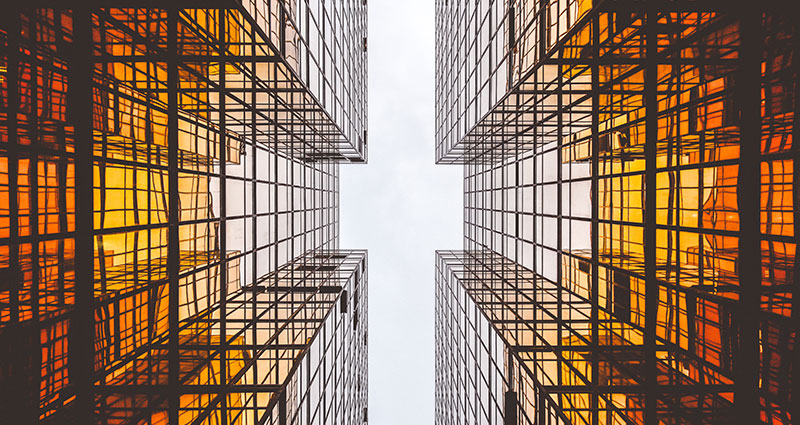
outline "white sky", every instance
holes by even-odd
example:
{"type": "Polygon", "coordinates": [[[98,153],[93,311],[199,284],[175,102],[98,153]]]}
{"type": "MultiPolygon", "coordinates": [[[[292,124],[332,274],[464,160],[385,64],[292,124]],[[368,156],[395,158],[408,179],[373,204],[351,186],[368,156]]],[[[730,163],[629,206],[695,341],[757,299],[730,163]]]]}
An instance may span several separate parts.
{"type": "Polygon", "coordinates": [[[367,248],[369,253],[369,423],[385,425],[434,423],[434,250],[439,249],[460,249],[462,244],[463,200],[463,172],[460,166],[434,165],[434,3],[429,0],[408,0],[400,2],[378,0],[369,2],[369,126],[368,133],[369,165],[343,165],[340,169],[341,249],[367,248]]]}

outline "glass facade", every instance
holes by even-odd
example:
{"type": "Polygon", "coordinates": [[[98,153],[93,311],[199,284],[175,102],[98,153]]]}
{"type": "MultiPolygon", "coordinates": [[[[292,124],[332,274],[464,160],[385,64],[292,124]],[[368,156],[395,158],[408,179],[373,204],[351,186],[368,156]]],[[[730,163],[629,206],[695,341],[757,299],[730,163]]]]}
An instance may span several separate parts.
{"type": "Polygon", "coordinates": [[[626,424],[790,424],[797,414],[795,368],[798,324],[795,306],[798,231],[796,119],[798,69],[796,23],[780,10],[756,4],[722,7],[714,2],[628,2],[580,0],[500,1],[483,0],[472,2],[437,1],[437,122],[437,162],[464,165],[464,251],[437,253],[437,423],[626,424]]]}
{"type": "Polygon", "coordinates": [[[6,5],[0,19],[0,417],[19,419],[16,423],[182,424],[250,424],[363,423],[367,408],[366,341],[367,253],[339,248],[339,164],[366,162],[366,4],[357,2],[251,0],[243,2],[176,2],[132,8],[129,1],[92,8],[73,1],[59,9],[6,5]]]}

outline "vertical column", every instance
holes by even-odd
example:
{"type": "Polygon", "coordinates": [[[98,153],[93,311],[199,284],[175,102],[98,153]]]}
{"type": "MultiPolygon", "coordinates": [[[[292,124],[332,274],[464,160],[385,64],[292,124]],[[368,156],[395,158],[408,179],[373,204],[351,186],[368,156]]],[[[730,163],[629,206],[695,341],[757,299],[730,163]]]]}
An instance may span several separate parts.
{"type": "MultiPolygon", "coordinates": [[[[7,110],[5,125],[8,133],[5,155],[7,159],[8,193],[8,257],[9,274],[7,278],[9,295],[8,302],[9,323],[2,329],[6,339],[11,341],[24,336],[23,325],[20,315],[20,301],[19,292],[22,288],[23,275],[20,269],[19,253],[20,249],[19,243],[18,198],[19,150],[18,127],[20,99],[19,75],[20,71],[21,30],[20,25],[21,11],[15,7],[2,15],[2,27],[6,29],[7,45],[6,62],[7,110]]],[[[11,398],[5,402],[9,408],[20,408],[15,413],[29,419],[38,417],[38,399],[24,400],[37,389],[39,385],[23,385],[28,378],[25,366],[26,358],[32,349],[40,350],[39,344],[30,344],[25,351],[5,348],[2,352],[10,357],[4,360],[2,367],[3,372],[8,371],[7,386],[18,386],[26,389],[14,391],[10,388],[2,388],[0,394],[11,398]]],[[[37,311],[38,307],[34,304],[33,311],[37,311]]],[[[37,332],[41,325],[36,323],[37,332]]],[[[12,411],[3,409],[4,413],[12,411]]]]}
{"type": "MultiPolygon", "coordinates": [[[[273,233],[272,237],[274,249],[273,250],[273,261],[271,270],[277,270],[281,265],[279,260],[280,256],[279,251],[281,248],[279,232],[279,173],[278,169],[279,159],[278,120],[279,116],[278,111],[278,92],[269,96],[269,101],[270,111],[269,117],[272,121],[273,152],[272,171],[273,200],[272,213],[273,233]]],[[[279,87],[278,76],[278,66],[274,64],[268,64],[271,69],[272,78],[270,82],[273,88],[279,87]]],[[[277,319],[277,315],[273,312],[273,319],[277,319]]],[[[274,275],[277,283],[277,274],[274,275]]],[[[292,143],[290,138],[289,143],[292,143]]]]}
{"type": "Polygon", "coordinates": [[[643,224],[644,228],[645,308],[644,357],[645,374],[643,378],[645,387],[644,417],[645,425],[654,425],[658,423],[656,412],[657,368],[656,359],[656,331],[658,304],[658,285],[656,278],[656,163],[658,128],[658,100],[657,25],[658,13],[652,5],[648,4],[644,20],[645,42],[644,84],[645,126],[645,170],[644,181],[645,191],[643,224]]]}
{"type": "MultiPolygon", "coordinates": [[[[800,246],[800,210],[798,206],[800,198],[800,152],[793,146],[795,153],[793,157],[793,171],[792,194],[794,209],[793,219],[794,227],[794,240],[795,246],[800,246]]],[[[793,262],[793,271],[791,297],[792,297],[790,326],[795,330],[795,339],[800,326],[800,303],[798,299],[800,295],[800,273],[795,272],[800,269],[800,256],[796,253],[793,262]]],[[[794,84],[794,102],[792,106],[793,115],[792,126],[792,141],[800,141],[800,115],[798,111],[800,107],[800,84],[794,84]]],[[[798,42],[798,31],[796,27],[792,30],[792,54],[794,59],[792,65],[792,75],[797,77],[799,64],[797,58],[800,58],[800,42],[798,42]]],[[[795,398],[800,394],[800,379],[797,379],[798,363],[798,355],[790,356],[790,366],[793,373],[791,390],[795,398]]],[[[794,418],[800,418],[800,404],[796,401],[789,409],[789,414],[794,418]]]]}
{"type": "Polygon", "coordinates": [[[760,211],[761,119],[761,52],[762,40],[761,27],[762,13],[756,5],[739,9],[741,47],[734,97],[740,117],[740,148],[737,198],[740,220],[738,258],[739,295],[737,317],[739,325],[739,338],[738,355],[734,360],[734,402],[736,417],[741,425],[760,422],[759,372],[760,368],[759,337],[761,268],[760,227],[760,211]]]}
{"type": "MultiPolygon", "coordinates": [[[[556,339],[558,346],[563,346],[563,300],[564,296],[563,285],[563,242],[562,238],[563,230],[563,212],[562,208],[563,196],[563,177],[562,173],[564,136],[563,125],[564,106],[563,101],[563,49],[559,49],[556,53],[557,73],[556,89],[557,115],[557,141],[556,145],[557,153],[557,218],[556,287],[556,339]]],[[[563,351],[555,356],[557,360],[556,375],[557,385],[563,385],[562,369],[563,351]]],[[[544,411],[544,406],[540,404],[539,409],[544,411]]],[[[570,186],[570,195],[572,190],[570,186]]],[[[570,170],[572,166],[570,162],[570,170]]]]}
{"type": "Polygon", "coordinates": [[[218,126],[219,130],[220,156],[219,160],[220,164],[219,172],[220,186],[220,218],[219,229],[217,237],[219,242],[219,262],[218,266],[221,296],[220,309],[220,382],[223,387],[219,396],[220,403],[221,425],[228,425],[228,398],[227,394],[230,390],[229,386],[227,368],[228,346],[227,329],[227,299],[228,295],[227,256],[227,236],[226,232],[227,216],[226,164],[227,158],[226,103],[227,99],[226,80],[227,53],[226,32],[226,9],[220,7],[217,11],[218,19],[219,78],[218,91],[219,107],[218,126]]]}
{"type": "MultiPolygon", "coordinates": [[[[251,158],[251,177],[252,181],[251,190],[252,221],[251,264],[251,281],[247,283],[247,276],[240,287],[251,287],[249,320],[252,321],[243,326],[249,326],[251,333],[250,337],[252,346],[251,358],[257,358],[258,351],[256,347],[258,328],[256,319],[258,293],[255,286],[258,279],[258,270],[257,263],[259,246],[258,235],[258,198],[257,194],[259,189],[258,168],[258,149],[256,124],[257,120],[258,93],[256,87],[256,77],[254,75],[249,78],[251,99],[250,108],[250,127],[251,158]]],[[[256,50],[256,31],[251,26],[248,30],[252,34],[247,34],[249,41],[249,53],[253,58],[250,63],[251,68],[255,74],[257,68],[255,60],[256,50]]],[[[254,389],[250,396],[252,401],[253,417],[257,418],[259,413],[258,393],[254,389]]],[[[256,377],[260,376],[258,372],[258,362],[254,361],[250,369],[251,382],[255,383],[256,377]]],[[[248,319],[247,305],[245,307],[244,319],[248,319]]],[[[247,380],[246,375],[243,379],[247,380]]],[[[268,190],[265,185],[264,189],[268,190]]]]}
{"type": "Polygon", "coordinates": [[[76,236],[75,270],[76,286],[74,317],[70,327],[71,338],[70,357],[70,374],[74,379],[76,395],[76,417],[84,418],[87,423],[93,423],[93,396],[92,387],[94,338],[93,289],[94,282],[93,173],[92,91],[92,15],[88,6],[73,9],[73,43],[69,66],[71,72],[69,76],[69,96],[68,107],[75,134],[76,236]]]}
{"type": "Polygon", "coordinates": [[[591,76],[591,183],[591,271],[590,298],[591,310],[590,314],[591,330],[590,351],[591,375],[590,379],[591,383],[590,405],[591,413],[591,425],[599,425],[599,388],[599,327],[598,264],[599,258],[598,253],[599,245],[598,241],[599,223],[599,140],[599,107],[600,103],[599,64],[599,14],[594,14],[590,25],[592,33],[590,38],[591,48],[590,58],[591,76]]]}
{"type": "Polygon", "coordinates": [[[179,182],[178,129],[178,91],[179,87],[177,34],[178,10],[170,6],[167,10],[167,105],[168,121],[167,125],[168,149],[168,235],[167,258],[168,298],[168,414],[169,424],[178,424],[180,395],[179,370],[179,331],[179,301],[178,297],[179,289],[180,255],[179,224],[179,195],[178,186],[179,182]]]}

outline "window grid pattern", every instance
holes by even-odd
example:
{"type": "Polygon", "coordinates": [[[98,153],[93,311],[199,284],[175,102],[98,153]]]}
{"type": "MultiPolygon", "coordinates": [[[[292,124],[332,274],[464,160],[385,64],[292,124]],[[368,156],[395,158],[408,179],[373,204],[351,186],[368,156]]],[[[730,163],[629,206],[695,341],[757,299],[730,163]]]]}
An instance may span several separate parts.
{"type": "MultiPolygon", "coordinates": [[[[531,273],[539,288],[523,305],[507,307],[531,333],[532,347],[521,355],[530,366],[525,377],[540,387],[552,404],[542,403],[540,423],[756,423],[787,424],[796,414],[792,394],[797,327],[792,318],[797,238],[795,204],[786,194],[795,192],[797,151],[792,145],[796,99],[795,24],[755,6],[745,13],[659,6],[637,9],[621,3],[595,5],[587,1],[528,1],[541,37],[532,65],[487,113],[449,141],[437,134],[437,162],[464,164],[464,258],[483,258],[490,270],[507,263],[531,273]]],[[[447,50],[459,48],[453,38],[437,51],[437,79],[451,82],[461,70],[447,50]]],[[[437,35],[465,31],[467,19],[450,20],[445,2],[439,2],[437,35]]],[[[445,121],[453,100],[437,90],[437,115],[445,121]]],[[[480,307],[495,327],[508,326],[504,315],[491,318],[494,303],[480,307]]],[[[507,346],[519,344],[516,333],[500,333],[507,346]]],[[[448,376],[448,364],[439,364],[438,376],[448,376]]],[[[520,8],[508,1],[506,13],[518,13],[520,8]]],[[[519,393],[526,380],[518,380],[511,389],[519,393]]],[[[437,331],[445,338],[455,338],[447,329],[437,331]]],[[[446,424],[446,415],[437,410],[437,420],[446,424]]],[[[481,401],[488,407],[498,392],[481,401]]]]}
{"type": "Polygon", "coordinates": [[[366,414],[366,252],[338,250],[339,214],[339,162],[365,162],[367,151],[354,128],[366,127],[366,56],[360,34],[366,31],[366,10],[361,2],[350,7],[308,11],[303,16],[342,26],[316,36],[332,52],[348,52],[348,58],[307,71],[305,81],[294,68],[299,60],[257,23],[244,6],[226,5],[213,9],[27,9],[15,6],[0,23],[0,271],[0,359],[0,415],[45,423],[66,423],[81,417],[95,423],[194,424],[282,423],[288,418],[287,393],[302,394],[302,405],[316,409],[316,418],[340,418],[341,423],[361,423],[366,414]],[[290,390],[302,362],[323,391],[290,390]],[[321,347],[320,365],[300,359],[313,343],[321,347]],[[326,81],[327,86],[309,87],[309,78],[326,81]],[[294,272],[315,265],[321,272],[294,272]],[[339,303],[351,309],[338,314],[339,303]]]}
{"type": "Polygon", "coordinates": [[[278,1],[248,0],[242,3],[256,23],[268,36],[269,40],[282,54],[289,68],[310,91],[315,99],[323,106],[346,140],[351,141],[347,149],[353,152],[347,156],[350,161],[367,161],[367,141],[366,137],[367,121],[367,70],[367,20],[366,1],[335,2],[320,0],[286,0],[278,1]]]}

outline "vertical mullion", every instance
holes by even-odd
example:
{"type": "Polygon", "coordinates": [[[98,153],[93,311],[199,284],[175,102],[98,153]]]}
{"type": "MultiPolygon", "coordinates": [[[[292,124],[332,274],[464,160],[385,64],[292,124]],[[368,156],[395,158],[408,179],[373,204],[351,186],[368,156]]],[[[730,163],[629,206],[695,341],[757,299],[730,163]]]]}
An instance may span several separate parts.
{"type": "MultiPolygon", "coordinates": [[[[562,206],[563,200],[563,144],[563,116],[565,112],[563,102],[563,66],[562,62],[563,54],[563,49],[555,53],[557,64],[556,98],[557,104],[557,141],[556,145],[557,155],[557,226],[556,301],[556,318],[558,322],[556,326],[557,344],[559,346],[563,345],[563,299],[564,295],[563,290],[563,262],[565,258],[563,251],[563,242],[562,238],[563,230],[563,210],[562,206]]],[[[563,358],[563,352],[556,356],[558,365],[556,369],[557,378],[557,385],[562,385],[563,381],[561,362],[563,358]]],[[[572,166],[570,161],[570,170],[572,166]]]]}
{"type": "MultiPolygon", "coordinates": [[[[278,165],[280,160],[279,155],[278,124],[278,94],[272,94],[269,99],[271,111],[273,145],[274,147],[272,154],[272,168],[273,204],[273,209],[272,213],[273,221],[273,242],[274,246],[273,255],[273,263],[272,268],[277,271],[280,266],[279,261],[279,250],[281,246],[279,232],[279,219],[280,213],[279,192],[280,186],[278,165]]],[[[271,87],[278,87],[278,75],[279,67],[275,64],[269,64],[272,68],[272,74],[271,87]]],[[[277,273],[275,273],[275,283],[277,283],[277,273]]],[[[277,315],[274,315],[273,319],[277,319],[277,315]]]]}
{"type": "MultiPolygon", "coordinates": [[[[21,91],[19,78],[21,73],[20,68],[22,43],[20,19],[23,11],[14,7],[10,13],[4,14],[3,25],[6,30],[7,50],[3,52],[6,56],[7,111],[5,124],[8,132],[7,152],[8,212],[9,239],[8,253],[9,257],[8,298],[9,324],[7,333],[20,339],[25,338],[26,331],[23,327],[23,319],[20,306],[20,292],[24,284],[24,275],[20,261],[19,218],[19,136],[18,132],[21,91]]],[[[25,375],[26,353],[19,350],[11,350],[8,361],[11,374],[10,385],[21,385],[30,378],[25,375]]],[[[24,406],[26,414],[30,414],[29,418],[37,418],[39,414],[39,400],[25,400],[25,394],[20,391],[2,392],[12,396],[9,406],[24,406]]],[[[31,301],[31,308],[34,315],[32,319],[35,332],[40,333],[45,327],[38,320],[37,314],[39,307],[35,296],[31,301]]],[[[31,85],[36,81],[35,68],[35,44],[31,49],[30,61],[31,73],[31,85]]],[[[37,357],[41,352],[41,341],[37,336],[33,345],[37,352],[37,357]]],[[[32,100],[32,110],[28,118],[29,122],[34,120],[35,108],[35,100],[32,100]]],[[[37,287],[36,274],[32,275],[31,290],[37,287]]],[[[31,15],[31,27],[35,26],[35,11],[31,15]]],[[[29,38],[35,41],[35,34],[30,34],[29,38]]],[[[39,378],[33,381],[39,386],[39,378]]],[[[32,209],[29,217],[34,218],[32,209]]],[[[34,243],[34,252],[38,249],[34,243]]],[[[80,306],[87,305],[81,302],[80,306]]]]}
{"type": "Polygon", "coordinates": [[[590,39],[591,55],[589,59],[591,68],[591,95],[592,99],[591,118],[591,179],[592,183],[591,228],[591,268],[590,301],[591,306],[590,319],[591,328],[590,349],[591,376],[590,393],[591,425],[599,425],[599,332],[598,266],[599,254],[598,234],[599,228],[599,174],[599,106],[600,102],[599,89],[599,32],[600,14],[595,14],[590,22],[592,33],[590,39]]]}
{"type": "MultiPolygon", "coordinates": [[[[40,271],[39,244],[40,240],[39,229],[39,206],[38,163],[40,156],[34,151],[29,158],[28,172],[29,192],[29,224],[31,240],[31,273],[32,279],[30,291],[31,291],[31,319],[34,323],[39,324],[41,319],[40,314],[39,280],[40,271]]],[[[37,61],[33,60],[31,64],[31,89],[31,95],[30,95],[32,107],[37,108],[39,87],[38,80],[39,73],[38,69],[37,61]]],[[[41,338],[37,338],[38,345],[34,360],[39,364],[44,364],[45,359],[42,355],[42,342],[41,338]]],[[[38,117],[34,121],[30,129],[32,136],[32,140],[38,141],[40,137],[38,133],[40,124],[38,117]]],[[[66,186],[66,173],[61,177],[56,170],[56,179],[62,186],[66,186]]],[[[29,37],[33,40],[37,39],[38,34],[35,26],[31,26],[29,37]]],[[[47,161],[45,161],[45,172],[43,173],[45,177],[45,190],[47,190],[47,161]]],[[[10,91],[19,83],[17,82],[13,84],[8,84],[8,89],[9,97],[16,97],[10,95],[10,91]]],[[[66,160],[59,155],[56,163],[60,169],[60,164],[66,160]]],[[[9,146],[15,146],[19,141],[9,138],[9,146]]],[[[17,275],[13,281],[22,282],[24,277],[17,275]]],[[[44,214],[50,213],[46,200],[44,214]]],[[[17,46],[16,42],[9,40],[9,46],[17,46]]],[[[9,185],[12,185],[11,179],[10,166],[9,169],[9,185]]],[[[18,266],[11,269],[16,271],[15,273],[19,271],[18,266]]],[[[8,117],[16,116],[16,114],[8,113],[8,117]]],[[[14,48],[14,55],[18,55],[18,51],[14,48]]],[[[10,71],[11,66],[7,66],[7,72],[10,71]]],[[[65,228],[59,228],[59,232],[67,229],[65,228]]],[[[11,203],[13,198],[9,198],[9,206],[11,203]]],[[[42,332],[42,326],[39,326],[39,332],[42,332]]],[[[14,25],[12,30],[16,31],[16,25],[14,25]]],[[[16,120],[9,120],[16,124],[16,120]]],[[[44,82],[47,80],[42,75],[44,82]]],[[[65,212],[66,209],[57,211],[65,212]]],[[[18,63],[14,68],[18,68],[18,63]]],[[[47,219],[45,214],[45,223],[47,219]]],[[[14,198],[14,202],[18,201],[14,198]]],[[[9,137],[11,133],[9,130],[9,137]]]]}
{"type": "Polygon", "coordinates": [[[93,400],[94,318],[94,300],[93,193],[93,157],[92,114],[92,55],[91,12],[87,7],[73,8],[73,48],[70,66],[70,91],[69,106],[72,110],[71,119],[74,125],[75,139],[76,228],[75,243],[75,310],[73,322],[70,327],[74,342],[70,350],[76,361],[70,365],[70,375],[74,377],[76,389],[76,415],[92,422],[94,417],[93,400]]]}
{"type": "Polygon", "coordinates": [[[644,104],[646,109],[645,120],[645,174],[644,178],[645,194],[643,223],[644,227],[645,309],[644,353],[645,371],[644,381],[645,391],[644,419],[646,425],[654,425],[658,423],[656,409],[657,385],[656,332],[659,290],[656,278],[656,246],[657,242],[656,225],[656,200],[658,116],[657,36],[656,28],[658,16],[655,8],[651,6],[646,11],[644,24],[645,28],[645,95],[644,104]]]}
{"type": "MultiPolygon", "coordinates": [[[[800,244],[800,210],[797,206],[800,199],[800,153],[796,149],[792,158],[793,168],[792,197],[795,206],[793,214],[793,230],[795,250],[800,244]]],[[[792,276],[791,287],[791,307],[793,323],[789,324],[796,329],[800,329],[800,303],[798,299],[800,295],[800,273],[794,272],[792,276]]],[[[793,102],[792,109],[794,111],[792,123],[792,141],[800,140],[800,116],[797,112],[800,107],[800,84],[794,84],[793,102]]],[[[797,42],[798,32],[796,28],[792,32],[792,54],[794,59],[800,57],[800,43],[797,42]]],[[[795,402],[789,409],[791,417],[796,418],[800,417],[800,403],[795,402]]],[[[790,391],[796,395],[800,389],[800,379],[794,378],[790,391]]],[[[792,64],[791,71],[792,79],[798,79],[798,63],[795,59],[792,64]]],[[[798,371],[798,356],[790,356],[790,366],[793,371],[798,371]]],[[[794,270],[800,270],[800,256],[796,255],[793,262],[794,270]]]]}
{"type": "Polygon", "coordinates": [[[223,386],[221,400],[221,407],[222,425],[228,425],[228,394],[231,390],[227,370],[227,357],[229,346],[227,336],[227,299],[228,295],[227,256],[227,178],[226,173],[227,151],[226,108],[227,97],[226,78],[227,54],[228,50],[226,39],[226,8],[217,8],[218,22],[219,74],[218,94],[219,104],[219,158],[220,200],[220,221],[218,234],[219,248],[219,262],[218,269],[221,295],[220,316],[220,375],[219,381],[223,386]]]}
{"type": "Polygon", "coordinates": [[[738,424],[756,424],[760,419],[759,373],[761,369],[759,347],[761,267],[760,228],[760,203],[754,200],[760,199],[761,133],[761,69],[762,57],[761,12],[758,6],[742,7],[740,18],[741,52],[734,96],[738,102],[740,117],[740,150],[737,195],[740,223],[738,258],[739,290],[738,310],[739,336],[738,358],[734,363],[734,403],[738,424]]]}
{"type": "MultiPolygon", "coordinates": [[[[251,133],[250,138],[252,157],[251,179],[252,183],[251,192],[252,199],[251,203],[252,209],[251,216],[252,220],[251,243],[251,282],[242,282],[241,287],[251,286],[251,303],[250,322],[243,325],[251,327],[252,358],[257,358],[258,349],[256,348],[258,332],[258,328],[256,319],[258,294],[256,286],[258,279],[258,272],[257,261],[259,248],[258,233],[258,182],[258,144],[256,140],[258,135],[257,130],[257,104],[258,94],[256,88],[257,77],[255,59],[250,62],[252,74],[249,78],[251,99],[250,106],[251,133]]],[[[256,36],[254,28],[249,28],[249,46],[250,53],[254,59],[256,54],[256,36]]],[[[248,396],[252,399],[253,418],[258,419],[258,402],[257,391],[253,390],[248,396]]],[[[258,376],[258,360],[252,363],[252,382],[256,384],[258,376]]],[[[247,307],[245,306],[244,319],[248,318],[247,307]]]]}
{"type": "MultiPolygon", "coordinates": [[[[10,322],[19,324],[20,320],[19,292],[23,276],[20,270],[19,255],[20,248],[18,237],[19,233],[18,176],[19,147],[18,126],[20,103],[20,93],[19,76],[20,72],[21,28],[20,24],[21,12],[15,8],[12,13],[4,14],[3,25],[6,29],[7,44],[6,57],[7,114],[5,123],[8,133],[7,154],[8,188],[9,232],[9,269],[11,273],[10,279],[9,304],[10,322]]],[[[35,58],[31,58],[32,75],[35,58]]]]}
{"type": "Polygon", "coordinates": [[[179,126],[178,103],[179,76],[178,71],[178,10],[169,6],[166,10],[167,16],[167,110],[168,158],[168,236],[167,259],[168,295],[168,407],[168,415],[169,423],[179,423],[180,384],[179,379],[179,287],[180,257],[179,222],[180,218],[179,209],[179,175],[178,130],[179,126]]]}

